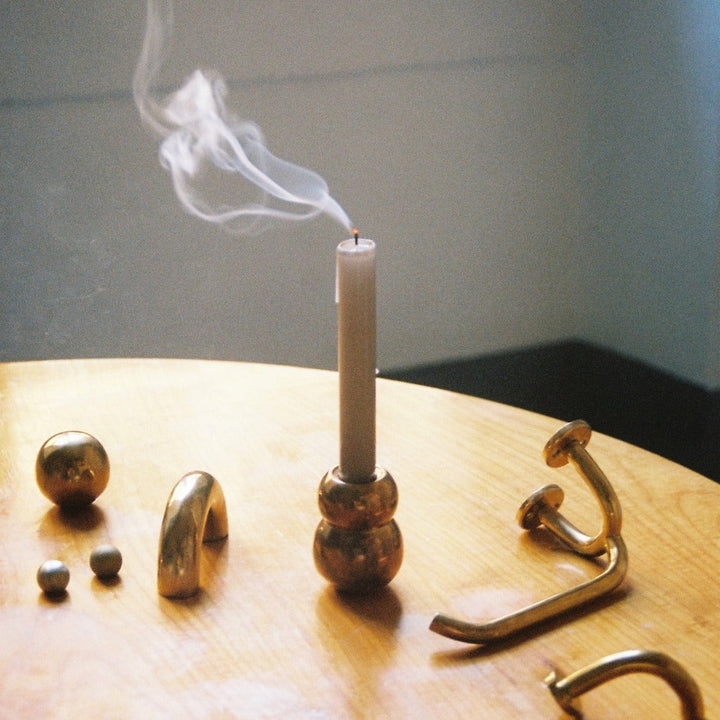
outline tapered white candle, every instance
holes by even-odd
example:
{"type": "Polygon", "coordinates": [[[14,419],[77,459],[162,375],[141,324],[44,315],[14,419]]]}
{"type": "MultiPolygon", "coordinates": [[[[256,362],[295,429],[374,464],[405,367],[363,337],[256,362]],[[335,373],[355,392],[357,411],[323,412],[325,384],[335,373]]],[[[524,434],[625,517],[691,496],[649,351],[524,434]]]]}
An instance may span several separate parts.
{"type": "Polygon", "coordinates": [[[343,241],[338,245],[337,254],[338,348],[339,393],[340,409],[340,475],[347,481],[363,482],[372,480],[375,472],[376,442],[375,434],[376,428],[375,378],[376,372],[376,302],[375,279],[375,243],[368,239],[359,239],[356,234],[354,239],[343,241]]]}

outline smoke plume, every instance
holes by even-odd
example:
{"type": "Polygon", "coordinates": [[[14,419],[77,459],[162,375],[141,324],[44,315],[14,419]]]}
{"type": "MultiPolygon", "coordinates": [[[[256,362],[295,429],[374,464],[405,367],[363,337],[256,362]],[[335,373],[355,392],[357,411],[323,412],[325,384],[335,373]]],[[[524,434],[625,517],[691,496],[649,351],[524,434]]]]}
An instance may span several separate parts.
{"type": "Polygon", "coordinates": [[[153,95],[153,90],[171,34],[173,13],[172,0],[148,0],[146,30],[142,49],[133,78],[133,95],[142,119],[158,138],[160,162],[169,171],[178,200],[192,214],[241,234],[257,235],[278,221],[303,221],[325,213],[349,230],[353,227],[344,209],[330,196],[327,184],[319,174],[272,155],[267,148],[260,128],[252,122],[238,118],[226,108],[227,87],[222,77],[214,73],[197,70],[188,77],[183,86],[160,100],[153,95]]]}

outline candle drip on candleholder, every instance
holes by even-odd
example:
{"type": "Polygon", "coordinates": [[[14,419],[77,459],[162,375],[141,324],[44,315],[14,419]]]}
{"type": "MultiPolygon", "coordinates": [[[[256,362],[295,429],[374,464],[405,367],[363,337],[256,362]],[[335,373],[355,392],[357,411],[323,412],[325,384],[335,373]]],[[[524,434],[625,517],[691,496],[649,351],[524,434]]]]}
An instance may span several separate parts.
{"type": "Polygon", "coordinates": [[[398,572],[403,558],[403,544],[401,532],[393,517],[398,503],[398,491],[394,479],[385,469],[377,467],[374,475],[362,481],[344,479],[338,466],[325,474],[320,483],[318,491],[318,504],[323,518],[317,527],[313,548],[314,559],[318,571],[340,591],[361,594],[370,592],[388,584],[398,572]]]}

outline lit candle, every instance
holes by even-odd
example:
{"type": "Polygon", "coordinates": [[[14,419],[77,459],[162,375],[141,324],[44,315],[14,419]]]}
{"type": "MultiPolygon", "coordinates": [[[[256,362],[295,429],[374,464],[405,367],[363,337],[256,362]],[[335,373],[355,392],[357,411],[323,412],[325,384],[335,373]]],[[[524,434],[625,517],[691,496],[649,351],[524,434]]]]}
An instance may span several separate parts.
{"type": "Polygon", "coordinates": [[[336,257],[337,263],[338,339],[338,360],[340,415],[340,454],[339,473],[344,480],[352,482],[372,481],[375,473],[375,396],[376,350],[375,244],[372,240],[359,238],[356,230],[353,239],[345,240],[338,245],[336,257]]]}

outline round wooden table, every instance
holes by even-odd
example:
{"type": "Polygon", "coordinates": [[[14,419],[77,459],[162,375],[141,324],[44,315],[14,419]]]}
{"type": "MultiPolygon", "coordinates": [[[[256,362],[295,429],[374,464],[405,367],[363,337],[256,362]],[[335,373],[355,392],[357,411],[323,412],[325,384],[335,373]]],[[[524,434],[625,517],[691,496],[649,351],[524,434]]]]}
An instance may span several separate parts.
{"type": "MultiPolygon", "coordinates": [[[[567,552],[544,531],[523,532],[514,518],[519,505],[536,487],[555,482],[565,489],[564,514],[589,533],[602,525],[597,503],[574,468],[550,469],[541,458],[542,446],[564,422],[476,398],[388,380],[377,381],[378,464],[392,472],[401,493],[396,518],[405,544],[403,566],[389,586],[368,596],[342,597],[316,572],[311,551],[318,521],[317,490],[321,476],[338,462],[337,374],[325,371],[253,364],[173,360],[71,360],[0,365],[0,717],[195,718],[564,718],[543,681],[554,666],[570,672],[617,651],[643,647],[669,654],[689,671],[703,691],[707,718],[720,718],[720,683],[717,678],[720,637],[720,486],[686,468],[607,436],[594,434],[587,448],[614,487],[621,504],[630,570],[619,589],[589,606],[492,646],[468,645],[428,631],[436,611],[474,622],[486,622],[598,575],[604,565],[567,552]],[[200,591],[188,600],[167,599],[157,593],[158,536],[168,495],[181,476],[195,469],[211,473],[224,489],[229,523],[228,539],[202,547],[200,591]],[[46,438],[64,430],[82,430],[99,438],[111,458],[109,486],[88,510],[73,514],[62,512],[39,492],[35,479],[35,457],[46,438]],[[72,574],[66,594],[57,600],[43,595],[36,582],[36,568],[49,557],[63,560],[72,574]],[[89,568],[89,553],[100,543],[113,543],[124,553],[123,569],[114,581],[99,581],[89,568]]],[[[636,674],[616,679],[582,697],[586,717],[680,718],[678,699],[658,677],[636,674]]]]}

